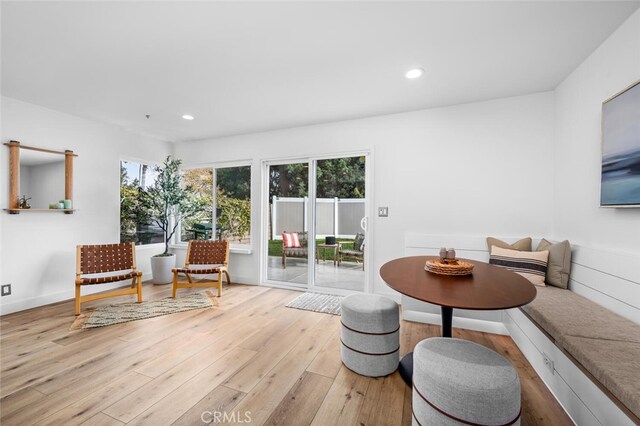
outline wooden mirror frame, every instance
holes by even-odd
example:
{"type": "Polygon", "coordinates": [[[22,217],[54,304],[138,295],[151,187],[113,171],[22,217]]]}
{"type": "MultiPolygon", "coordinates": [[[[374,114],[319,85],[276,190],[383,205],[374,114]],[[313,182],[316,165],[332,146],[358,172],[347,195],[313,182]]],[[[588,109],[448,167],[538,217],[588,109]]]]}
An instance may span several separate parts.
{"type": "Polygon", "coordinates": [[[19,208],[20,174],[20,149],[24,149],[54,154],[65,155],[65,199],[72,200],[72,207],[74,206],[73,201],[73,159],[78,156],[71,150],[59,151],[23,145],[18,141],[11,140],[10,142],[3,144],[9,147],[9,204],[6,210],[11,214],[18,214],[22,212],[36,211],[63,212],[66,214],[72,214],[75,210],[74,208],[68,209],[47,209],[43,208],[29,209],[23,209],[19,208]]]}

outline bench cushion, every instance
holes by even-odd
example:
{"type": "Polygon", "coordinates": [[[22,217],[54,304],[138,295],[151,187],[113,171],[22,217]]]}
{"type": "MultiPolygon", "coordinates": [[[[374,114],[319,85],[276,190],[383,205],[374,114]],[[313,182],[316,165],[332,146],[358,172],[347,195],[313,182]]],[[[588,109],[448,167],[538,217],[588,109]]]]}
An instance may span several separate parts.
{"type": "Polygon", "coordinates": [[[525,312],[559,344],[564,345],[567,336],[574,336],[612,340],[629,341],[640,343],[640,325],[622,317],[586,298],[570,291],[549,286],[547,287],[536,287],[537,295],[533,301],[522,308],[525,312]]]}
{"type": "Polygon", "coordinates": [[[633,322],[603,307],[588,299],[570,291],[552,287],[537,287],[537,296],[535,300],[521,309],[554,339],[557,345],[568,353],[590,373],[634,414],[640,418],[640,325],[633,322]]]}
{"type": "Polygon", "coordinates": [[[634,342],[567,336],[564,348],[588,371],[627,407],[627,408],[640,418],[640,343],[634,342]]]}

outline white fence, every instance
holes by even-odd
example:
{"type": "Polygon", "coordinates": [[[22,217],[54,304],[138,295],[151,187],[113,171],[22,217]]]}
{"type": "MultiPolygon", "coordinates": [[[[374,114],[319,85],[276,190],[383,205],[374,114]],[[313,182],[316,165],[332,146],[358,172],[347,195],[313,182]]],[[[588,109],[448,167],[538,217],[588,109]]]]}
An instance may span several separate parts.
{"type": "MultiPolygon", "coordinates": [[[[359,232],[363,232],[360,223],[365,214],[365,199],[317,198],[316,203],[316,237],[334,236],[342,238],[352,238],[359,232]]],[[[309,207],[309,198],[273,197],[271,208],[271,239],[282,239],[282,231],[292,232],[308,231],[307,214],[309,207]]]]}

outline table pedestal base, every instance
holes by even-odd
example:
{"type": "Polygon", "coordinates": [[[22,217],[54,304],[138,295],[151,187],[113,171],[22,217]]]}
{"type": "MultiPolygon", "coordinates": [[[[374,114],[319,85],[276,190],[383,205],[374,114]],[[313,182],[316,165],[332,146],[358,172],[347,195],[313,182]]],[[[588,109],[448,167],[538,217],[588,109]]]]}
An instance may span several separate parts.
{"type": "Polygon", "coordinates": [[[400,361],[399,367],[398,369],[401,376],[404,381],[407,385],[412,386],[413,364],[413,352],[410,352],[404,355],[400,361]]]}
{"type": "Polygon", "coordinates": [[[442,337],[452,337],[452,326],[453,308],[441,306],[442,328],[442,337]]]}
{"type": "MultiPolygon", "coordinates": [[[[413,366],[413,351],[404,355],[400,361],[398,370],[402,378],[408,386],[412,386],[413,366]]],[[[441,306],[442,326],[442,337],[452,337],[452,324],[453,308],[441,306]]]]}

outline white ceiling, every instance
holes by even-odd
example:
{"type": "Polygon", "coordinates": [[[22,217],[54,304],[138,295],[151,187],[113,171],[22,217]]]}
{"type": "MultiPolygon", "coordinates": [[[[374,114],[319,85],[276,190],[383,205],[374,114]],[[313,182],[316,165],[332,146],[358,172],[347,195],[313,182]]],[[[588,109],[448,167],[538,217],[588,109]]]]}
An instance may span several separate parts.
{"type": "Polygon", "coordinates": [[[2,95],[112,124],[165,140],[183,141],[364,117],[552,90],[639,6],[639,2],[585,2],[326,2],[243,3],[171,2],[2,2],[2,95]],[[422,66],[427,72],[420,80],[406,80],[404,73],[414,66],[422,66]],[[190,113],[197,119],[185,122],[180,115],[190,113]]]}

